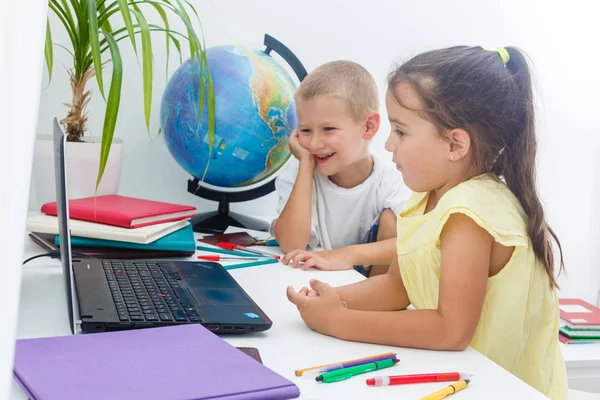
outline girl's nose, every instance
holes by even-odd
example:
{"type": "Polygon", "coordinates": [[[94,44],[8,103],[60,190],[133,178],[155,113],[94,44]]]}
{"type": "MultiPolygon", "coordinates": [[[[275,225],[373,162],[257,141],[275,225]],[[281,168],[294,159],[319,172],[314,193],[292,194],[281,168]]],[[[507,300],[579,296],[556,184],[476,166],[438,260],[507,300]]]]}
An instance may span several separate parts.
{"type": "Polygon", "coordinates": [[[394,152],[394,148],[392,142],[392,135],[391,132],[387,139],[385,143],[385,149],[389,152],[393,153],[394,152]]]}

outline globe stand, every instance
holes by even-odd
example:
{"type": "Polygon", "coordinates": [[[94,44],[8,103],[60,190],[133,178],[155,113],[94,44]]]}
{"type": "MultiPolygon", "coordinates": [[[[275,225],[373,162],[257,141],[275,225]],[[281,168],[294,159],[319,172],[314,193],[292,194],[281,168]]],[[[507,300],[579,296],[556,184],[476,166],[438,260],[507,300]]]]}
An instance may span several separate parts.
{"type": "MultiPolygon", "coordinates": [[[[230,203],[248,201],[262,197],[275,190],[275,180],[272,179],[261,186],[238,192],[227,192],[214,190],[202,185],[198,178],[188,180],[188,192],[206,199],[219,202],[217,211],[207,212],[198,214],[191,220],[195,232],[222,234],[229,226],[233,226],[260,231],[268,231],[269,223],[263,220],[235,213],[230,211],[230,203]]],[[[265,34],[264,41],[266,48],[263,52],[270,56],[271,50],[279,54],[290,66],[301,82],[306,77],[307,71],[297,57],[284,45],[270,35],[265,34]]]]}
{"type": "Polygon", "coordinates": [[[275,189],[275,181],[271,180],[266,184],[256,188],[241,192],[222,192],[210,189],[201,185],[199,180],[197,178],[188,180],[188,192],[209,200],[218,201],[218,207],[217,211],[207,212],[196,214],[191,221],[195,232],[218,234],[223,233],[229,226],[233,226],[260,231],[268,231],[269,223],[263,220],[235,213],[230,211],[230,203],[235,202],[250,201],[262,197],[275,189]]]}

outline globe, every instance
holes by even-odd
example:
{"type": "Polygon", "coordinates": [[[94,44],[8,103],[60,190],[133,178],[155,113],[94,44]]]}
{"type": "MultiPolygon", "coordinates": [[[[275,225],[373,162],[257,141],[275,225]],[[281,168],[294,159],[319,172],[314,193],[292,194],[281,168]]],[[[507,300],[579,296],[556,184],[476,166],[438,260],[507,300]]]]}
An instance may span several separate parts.
{"type": "Polygon", "coordinates": [[[198,60],[184,62],[171,77],[163,94],[160,113],[161,127],[169,152],[183,169],[203,183],[226,189],[241,189],[254,185],[271,177],[286,163],[290,156],[288,145],[289,136],[297,125],[296,110],[294,100],[296,85],[286,70],[265,52],[249,48],[234,46],[218,46],[207,49],[206,54],[214,86],[216,112],[215,133],[212,152],[209,151],[209,140],[207,129],[206,95],[200,120],[198,114],[200,69],[198,60]]]}

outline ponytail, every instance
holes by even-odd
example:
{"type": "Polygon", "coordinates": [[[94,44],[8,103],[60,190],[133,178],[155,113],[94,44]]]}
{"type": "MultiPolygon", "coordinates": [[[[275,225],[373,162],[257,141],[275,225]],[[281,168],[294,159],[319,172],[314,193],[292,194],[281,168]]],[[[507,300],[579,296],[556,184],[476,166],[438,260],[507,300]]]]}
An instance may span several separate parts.
{"type": "Polygon", "coordinates": [[[537,147],[535,131],[534,110],[531,77],[525,56],[517,49],[513,47],[506,47],[510,58],[506,65],[518,90],[517,102],[511,125],[515,134],[513,141],[505,142],[505,146],[493,167],[493,172],[499,176],[503,176],[507,185],[519,200],[525,212],[529,216],[528,227],[528,233],[531,240],[535,255],[542,261],[545,269],[549,276],[552,287],[558,287],[554,274],[554,256],[552,244],[552,239],[556,243],[560,256],[560,267],[559,272],[564,270],[564,262],[561,244],[557,236],[547,223],[537,187],[536,170],[536,153],[537,147]]]}

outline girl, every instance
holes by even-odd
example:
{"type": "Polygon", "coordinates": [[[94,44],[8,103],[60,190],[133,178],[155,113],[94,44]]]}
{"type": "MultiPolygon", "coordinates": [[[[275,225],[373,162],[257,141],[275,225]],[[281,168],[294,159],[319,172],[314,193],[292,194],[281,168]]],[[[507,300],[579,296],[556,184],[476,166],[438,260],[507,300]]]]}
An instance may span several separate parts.
{"type": "Polygon", "coordinates": [[[531,80],[526,60],[520,51],[511,47],[491,51],[463,46],[421,53],[390,74],[386,106],[392,129],[386,144],[408,187],[414,192],[397,221],[397,257],[387,274],[335,289],[324,283],[311,281],[311,289],[287,290],[289,300],[297,306],[304,321],[313,330],[346,340],[437,350],[461,350],[470,345],[552,399],[566,399],[566,370],[557,339],[559,316],[554,269],[553,240],[560,251],[560,266],[563,267],[562,251],[557,237],[547,224],[536,187],[535,167],[536,145],[531,80]],[[411,303],[417,310],[405,310],[411,303]]]}

